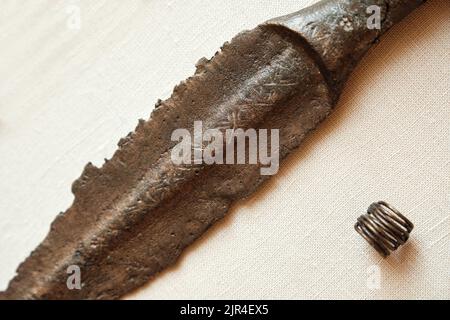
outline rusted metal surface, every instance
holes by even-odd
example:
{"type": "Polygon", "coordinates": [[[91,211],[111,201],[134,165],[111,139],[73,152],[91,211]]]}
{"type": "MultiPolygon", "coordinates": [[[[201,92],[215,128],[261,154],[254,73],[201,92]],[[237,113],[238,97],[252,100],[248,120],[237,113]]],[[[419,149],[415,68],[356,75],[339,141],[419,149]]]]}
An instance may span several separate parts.
{"type": "Polygon", "coordinates": [[[66,212],[60,214],[53,223],[46,238],[18,269],[17,274],[1,297],[9,299],[115,299],[146,283],[159,272],[176,261],[183,250],[226,214],[231,204],[252,194],[269,177],[260,175],[260,165],[176,165],[171,161],[170,152],[176,143],[171,140],[171,133],[178,128],[192,128],[194,121],[203,121],[207,129],[225,127],[280,129],[280,159],[284,158],[301,143],[305,136],[330,114],[350,73],[361,58],[386,30],[423,2],[414,0],[386,1],[341,0],[337,1],[326,1],[288,16],[275,19],[238,35],[210,60],[203,59],[198,63],[196,74],[176,87],[170,99],[159,103],[148,121],[140,121],[135,131],[119,142],[119,148],[113,157],[101,169],[88,164],[81,176],[73,185],[74,203],[66,212]],[[382,7],[382,30],[367,29],[367,7],[374,4],[382,7]],[[80,266],[82,278],[82,290],[68,290],[67,285],[67,268],[72,265],[80,266]],[[238,118],[229,116],[238,113],[238,118]]]}

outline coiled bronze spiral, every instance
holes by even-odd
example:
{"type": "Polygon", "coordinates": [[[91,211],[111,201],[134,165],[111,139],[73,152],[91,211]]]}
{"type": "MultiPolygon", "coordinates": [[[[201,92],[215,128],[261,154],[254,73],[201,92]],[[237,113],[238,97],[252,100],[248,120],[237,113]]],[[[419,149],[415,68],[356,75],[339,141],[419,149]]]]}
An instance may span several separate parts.
{"type": "Polygon", "coordinates": [[[414,227],[413,223],[410,221],[397,210],[385,202],[381,201],[380,202],[374,203],[369,207],[366,214],[359,217],[355,227],[356,231],[372,246],[384,257],[389,256],[390,252],[394,251],[400,246],[406,243],[409,238],[409,235],[414,227]]]}

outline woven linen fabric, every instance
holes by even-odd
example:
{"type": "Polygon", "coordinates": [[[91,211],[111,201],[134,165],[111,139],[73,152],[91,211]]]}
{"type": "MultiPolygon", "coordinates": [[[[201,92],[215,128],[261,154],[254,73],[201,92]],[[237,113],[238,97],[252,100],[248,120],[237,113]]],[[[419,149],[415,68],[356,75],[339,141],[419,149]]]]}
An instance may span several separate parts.
{"type": "MultiPolygon", "coordinates": [[[[450,95],[450,4],[448,0],[431,0],[384,36],[380,44],[367,55],[349,81],[334,114],[310,136],[302,148],[287,159],[276,177],[254,196],[235,205],[227,217],[216,225],[184,253],[178,263],[128,298],[142,299],[393,299],[450,298],[450,95]],[[365,212],[371,202],[387,200],[416,224],[409,243],[384,260],[352,229],[357,217],[365,212]]],[[[222,44],[244,29],[249,29],[270,18],[293,12],[315,2],[304,0],[159,0],[47,1],[2,0],[0,7],[0,289],[5,289],[16,268],[44,238],[57,213],[69,207],[73,199],[69,188],[89,160],[99,166],[113,154],[118,140],[134,129],[139,118],[147,119],[158,98],[167,98],[177,83],[193,74],[196,61],[203,56],[211,57],[222,44]]]]}

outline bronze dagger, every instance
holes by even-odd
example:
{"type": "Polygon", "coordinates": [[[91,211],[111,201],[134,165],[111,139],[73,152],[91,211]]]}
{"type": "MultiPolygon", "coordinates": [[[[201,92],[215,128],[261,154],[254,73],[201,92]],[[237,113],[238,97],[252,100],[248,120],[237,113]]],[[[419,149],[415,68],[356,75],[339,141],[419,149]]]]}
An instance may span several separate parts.
{"type": "Polygon", "coordinates": [[[75,199],[71,207],[55,219],[46,238],[19,267],[7,290],[0,294],[0,298],[11,299],[111,299],[118,298],[147,282],[159,272],[176,261],[183,249],[197,239],[215,222],[223,217],[234,202],[251,195],[268,177],[260,174],[261,164],[221,165],[176,165],[169,156],[176,143],[170,137],[177,128],[192,128],[195,121],[202,121],[210,128],[226,127],[280,129],[280,159],[284,158],[302,142],[306,135],[328,116],[336,104],[344,84],[357,63],[387,30],[425,1],[417,0],[327,0],[295,13],[266,22],[252,30],[240,33],[210,60],[199,60],[196,74],[176,87],[170,99],[158,103],[149,121],[140,121],[135,131],[119,142],[119,148],[112,158],[100,169],[88,164],[81,176],[72,186],[75,199]],[[69,266],[77,266],[81,269],[82,285],[80,290],[71,290],[67,284],[69,266]],[[368,7],[379,6],[381,16],[381,29],[367,27],[368,7]]]}

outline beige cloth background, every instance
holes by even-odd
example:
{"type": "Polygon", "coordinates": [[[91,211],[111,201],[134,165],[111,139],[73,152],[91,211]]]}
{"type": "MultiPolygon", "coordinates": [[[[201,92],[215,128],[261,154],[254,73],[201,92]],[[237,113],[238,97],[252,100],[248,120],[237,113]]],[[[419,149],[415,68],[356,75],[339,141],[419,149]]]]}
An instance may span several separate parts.
{"type": "MultiPolygon", "coordinates": [[[[450,1],[431,0],[390,32],[376,49],[371,51],[350,80],[334,115],[309,138],[302,150],[292,155],[268,186],[248,201],[236,205],[227,218],[214,227],[182,256],[179,263],[130,297],[142,299],[190,298],[285,299],[450,298],[450,153],[449,65],[450,61],[450,1]],[[356,218],[373,202],[382,199],[392,202],[416,224],[410,243],[388,259],[382,260],[352,228],[356,218]]],[[[54,217],[73,202],[69,187],[89,160],[99,165],[115,151],[117,141],[136,126],[138,118],[148,118],[156,98],[168,98],[175,84],[194,73],[194,63],[202,56],[211,57],[224,41],[243,29],[250,28],[270,18],[295,11],[316,1],[298,0],[170,0],[48,1],[2,0],[0,7],[0,289],[4,289],[18,265],[45,236],[54,217]]]]}

